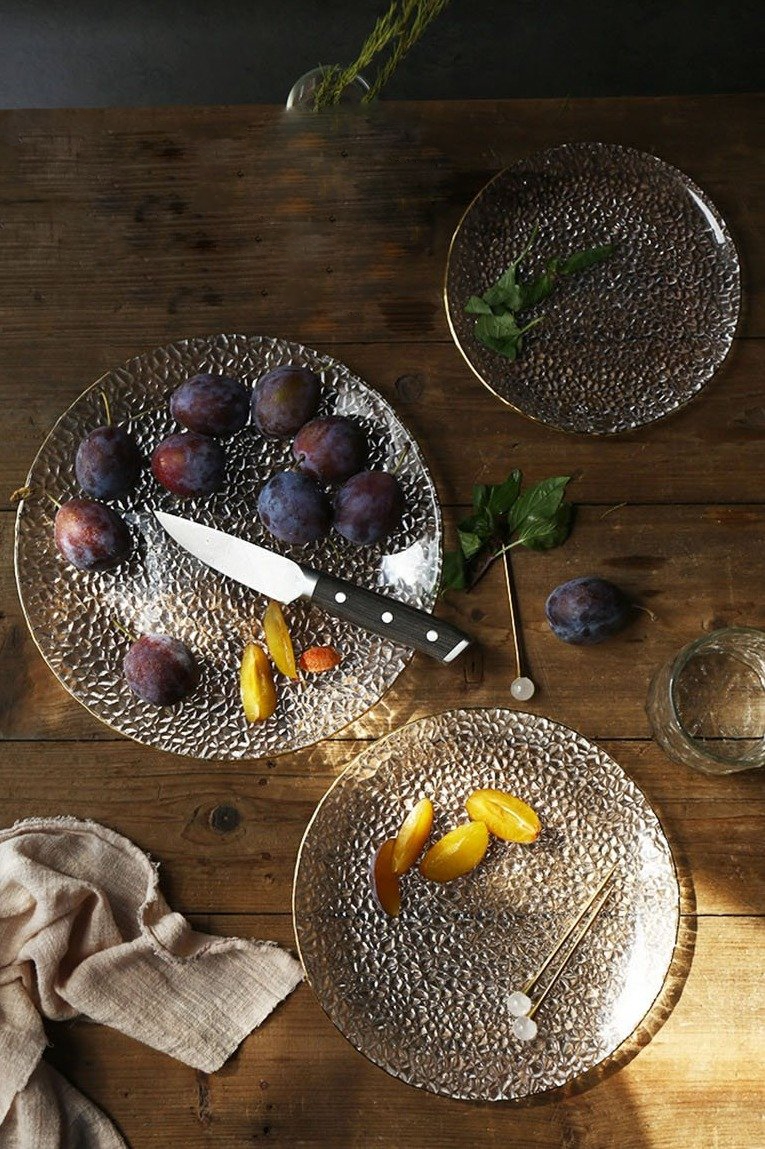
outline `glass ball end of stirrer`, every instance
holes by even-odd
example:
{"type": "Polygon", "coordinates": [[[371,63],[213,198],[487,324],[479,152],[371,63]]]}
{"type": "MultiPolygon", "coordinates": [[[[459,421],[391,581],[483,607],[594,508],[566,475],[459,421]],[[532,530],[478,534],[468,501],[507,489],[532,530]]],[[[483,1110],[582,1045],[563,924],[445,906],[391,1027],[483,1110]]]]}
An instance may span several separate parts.
{"type": "Polygon", "coordinates": [[[535,693],[535,686],[531,679],[525,676],[521,676],[514,679],[511,685],[510,690],[513,698],[519,701],[527,701],[531,699],[535,693]]]}
{"type": "Polygon", "coordinates": [[[515,1036],[522,1041],[531,1041],[536,1037],[538,1030],[536,1022],[532,1018],[525,1016],[520,1017],[516,1017],[513,1023],[512,1029],[515,1036]]]}
{"type": "Polygon", "coordinates": [[[507,1007],[510,1013],[514,1017],[519,1017],[527,1015],[532,1006],[532,1002],[529,996],[525,993],[521,991],[515,991],[509,995],[507,1002],[507,1007]]]}

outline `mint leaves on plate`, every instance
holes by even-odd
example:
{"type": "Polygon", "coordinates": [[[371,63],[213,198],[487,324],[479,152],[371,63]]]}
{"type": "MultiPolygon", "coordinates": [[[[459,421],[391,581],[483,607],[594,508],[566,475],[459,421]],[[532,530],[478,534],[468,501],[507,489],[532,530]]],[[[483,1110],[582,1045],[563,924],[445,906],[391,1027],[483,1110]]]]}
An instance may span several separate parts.
{"type": "Polygon", "coordinates": [[[556,257],[550,259],[541,275],[525,283],[518,282],[518,267],[532,247],[539,229],[535,226],[528,242],[522,252],[511,263],[499,279],[480,296],[471,296],[465,308],[466,312],[476,316],[475,337],[482,345],[514,362],[522,349],[524,334],[544,319],[539,316],[522,325],[518,320],[519,314],[530,310],[550,295],[558,279],[581,272],[609,258],[614,250],[614,244],[593,247],[573,254],[564,259],[556,257]]]}
{"type": "Polygon", "coordinates": [[[550,477],[522,491],[522,472],[515,468],[504,482],[497,485],[474,485],[472,514],[458,525],[459,550],[444,554],[441,590],[472,588],[495,560],[512,547],[523,546],[536,550],[552,549],[565,541],[571,529],[573,506],[564,501],[565,489],[570,480],[569,476],[550,477]]]}

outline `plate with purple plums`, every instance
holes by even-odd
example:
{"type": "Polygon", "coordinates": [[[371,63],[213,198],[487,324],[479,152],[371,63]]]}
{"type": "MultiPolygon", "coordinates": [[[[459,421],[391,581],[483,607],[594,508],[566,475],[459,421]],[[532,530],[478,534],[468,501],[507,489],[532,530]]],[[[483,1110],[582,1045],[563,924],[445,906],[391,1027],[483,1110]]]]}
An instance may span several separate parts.
{"type": "Polygon", "coordinates": [[[325,613],[301,598],[281,608],[297,659],[311,648],[332,648],[332,658],[308,660],[293,679],[267,660],[277,696],[274,712],[253,722],[244,713],[240,680],[243,652],[250,644],[267,648],[262,624],[267,598],[223,576],[177,546],[154,517],[156,509],[191,519],[263,546],[313,568],[430,612],[437,598],[442,556],[442,527],[436,491],[419,446],[385,399],[341,362],[282,338],[222,334],[181,341],[136,357],[91,384],[56,422],[33,462],[15,520],[15,567],[20,600],[34,641],[57,678],[78,701],[110,728],[143,744],[197,758],[246,759],[293,751],[335,734],[372,708],[408,664],[412,650],[325,613]],[[354,542],[354,529],[341,521],[338,496],[349,470],[393,473],[403,498],[398,514],[376,541],[354,542]],[[276,474],[302,474],[322,452],[317,435],[301,428],[314,421],[350,432],[348,442],[332,439],[327,463],[317,462],[310,506],[287,507],[281,524],[270,506],[269,530],[258,510],[259,495],[276,474]],[[289,388],[261,387],[255,400],[255,385],[274,378],[289,381],[289,388]]]}

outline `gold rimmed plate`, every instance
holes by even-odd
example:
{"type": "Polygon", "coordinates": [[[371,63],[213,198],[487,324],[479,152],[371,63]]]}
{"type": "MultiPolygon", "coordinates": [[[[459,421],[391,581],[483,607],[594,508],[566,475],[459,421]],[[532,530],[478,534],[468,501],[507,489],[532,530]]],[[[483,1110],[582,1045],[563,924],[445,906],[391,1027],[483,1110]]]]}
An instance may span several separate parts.
{"type": "Polygon", "coordinates": [[[313,567],[388,594],[421,609],[431,610],[436,598],[441,566],[441,523],[436,491],[419,447],[385,399],[340,362],[294,342],[262,336],[216,335],[182,341],[135,358],[97,381],[61,416],[39,451],[26,480],[31,494],[20,503],[16,523],[15,560],[18,591],[33,639],[58,679],[84,706],[109,727],[146,745],[199,758],[253,758],[292,751],[332,735],[368,711],[393,683],[411,658],[411,652],[298,601],[285,609],[296,650],[330,643],[343,655],[340,667],[296,684],[279,677],[277,713],[264,723],[247,724],[239,696],[239,665],[244,644],[260,637],[265,598],[217,574],[174,545],[154,517],[153,508],[183,515],[280,551],[313,567]],[[252,423],[226,443],[226,483],[221,491],[205,499],[180,500],[158,486],[147,465],[133,495],[112,504],[128,524],[135,545],[132,558],[114,571],[97,573],[78,571],[61,558],[54,546],[52,497],[60,502],[80,494],[74,472],[75,451],[84,435],[105,421],[103,395],[107,397],[113,420],[133,432],[146,459],[159,439],[181,429],[170,417],[166,399],[179,382],[198,372],[228,373],[251,385],[265,372],[286,362],[308,365],[322,380],[321,413],[348,414],[364,427],[370,446],[370,466],[391,469],[397,462],[407,506],[400,528],[380,546],[355,547],[333,532],[319,543],[303,548],[287,548],[267,534],[256,514],[257,492],[272,472],[292,465],[291,442],[266,439],[252,423]],[[135,634],[168,633],[187,643],[201,665],[202,679],[194,693],[175,707],[160,709],[136,699],[124,681],[121,667],[129,642],[120,626],[135,634]]]}
{"type": "Polygon", "coordinates": [[[397,1078],[438,1093],[469,1100],[516,1100],[566,1087],[607,1063],[632,1040],[637,1051],[659,1006],[679,939],[680,893],[674,862],[662,826],[642,793],[610,756],[578,734],[543,717],[499,709],[465,709],[415,721],[365,750],[334,783],[317,809],[303,839],[294,877],[293,914],[297,943],[306,974],[326,1014],[358,1051],[397,1078]],[[398,918],[387,917],[375,900],[369,870],[378,845],[395,835],[407,811],[422,797],[431,797],[436,812],[432,841],[467,818],[464,802],[473,788],[507,789],[534,807],[542,821],[542,833],[531,846],[495,841],[475,871],[446,885],[428,882],[414,869],[403,880],[402,908],[398,918]],[[536,1015],[539,1032],[530,1043],[517,1039],[506,999],[540,967],[576,912],[612,868],[611,895],[536,1015]]]}
{"type": "Polygon", "coordinates": [[[683,173],[654,156],[615,144],[568,144],[526,157],[500,172],[472,201],[452,238],[445,278],[445,305],[452,336],[469,366],[490,391],[524,415],[560,430],[585,434],[608,434],[630,431],[654,422],[685,406],[709,382],[731,347],[740,309],[740,270],[736,249],[724,220],[706,194],[683,173]],[[482,294],[523,250],[536,226],[539,234],[521,265],[521,278],[537,276],[551,257],[565,257],[583,249],[610,243],[617,245],[612,258],[582,273],[559,280],[552,295],[522,320],[542,315],[544,319],[528,333],[522,352],[513,363],[483,346],[474,335],[475,317],[464,311],[470,296],[482,294]]]}

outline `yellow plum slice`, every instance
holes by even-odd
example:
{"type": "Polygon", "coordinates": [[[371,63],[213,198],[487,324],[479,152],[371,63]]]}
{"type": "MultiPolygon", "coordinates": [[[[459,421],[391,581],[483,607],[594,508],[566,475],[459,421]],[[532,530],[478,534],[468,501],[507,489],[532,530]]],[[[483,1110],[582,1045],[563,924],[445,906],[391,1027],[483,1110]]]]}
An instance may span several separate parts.
{"type": "Polygon", "coordinates": [[[263,617],[263,629],[268,650],[275,665],[282,674],[293,680],[297,678],[297,674],[294,650],[290,634],[280,606],[276,601],[270,600],[263,617]]]}
{"type": "Polygon", "coordinates": [[[478,821],[472,821],[461,825],[450,831],[429,849],[420,863],[420,873],[427,879],[437,882],[448,882],[469,872],[481,861],[485,854],[489,843],[489,835],[486,825],[478,821]]]}
{"type": "Polygon", "coordinates": [[[412,867],[420,853],[432,829],[434,814],[433,806],[430,798],[424,798],[419,801],[405,818],[397,835],[392,853],[392,871],[398,876],[402,876],[412,867]]]}
{"type": "Polygon", "coordinates": [[[473,792],[466,801],[466,811],[472,820],[483,822],[491,833],[502,840],[521,843],[530,843],[536,840],[541,830],[541,822],[535,811],[522,800],[508,793],[492,789],[481,789],[473,792]]]}
{"type": "Polygon", "coordinates": [[[371,874],[373,891],[379,904],[386,914],[392,917],[397,917],[400,912],[401,904],[400,883],[392,868],[392,859],[395,839],[388,839],[380,846],[374,855],[371,874]]]}
{"type": "Polygon", "coordinates": [[[244,650],[240,670],[240,684],[241,698],[246,718],[250,722],[264,721],[272,715],[276,707],[276,692],[270,664],[265,651],[256,643],[248,643],[244,650]]]}

